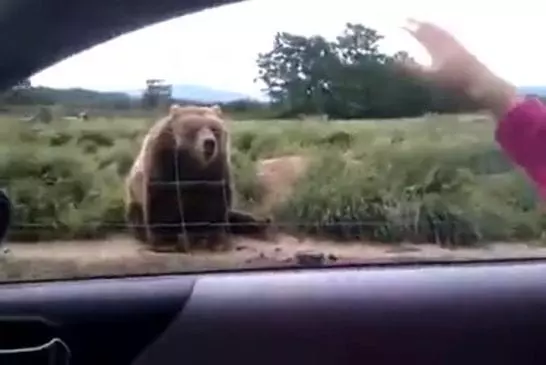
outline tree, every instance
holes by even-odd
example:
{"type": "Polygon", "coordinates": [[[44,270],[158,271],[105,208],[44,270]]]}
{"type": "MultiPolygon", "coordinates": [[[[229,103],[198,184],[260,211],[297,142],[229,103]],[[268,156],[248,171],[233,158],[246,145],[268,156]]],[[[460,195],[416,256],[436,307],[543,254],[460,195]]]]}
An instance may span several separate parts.
{"type": "Polygon", "coordinates": [[[0,103],[5,104],[32,104],[31,90],[32,92],[32,85],[30,79],[24,79],[19,82],[11,87],[0,94],[0,103]]]}
{"type": "Polygon", "coordinates": [[[325,98],[328,91],[330,79],[329,72],[338,66],[338,62],[333,45],[320,36],[316,36],[309,38],[290,34],[285,32],[276,34],[273,49],[269,52],[258,55],[259,78],[268,86],[265,90],[275,105],[292,115],[296,114],[314,112],[321,112],[325,104],[325,98]]]}
{"type": "Polygon", "coordinates": [[[30,80],[31,79],[25,79],[23,80],[22,80],[12,87],[12,90],[27,90],[32,88],[32,84],[30,80]]]}
{"type": "Polygon", "coordinates": [[[333,43],[319,36],[305,37],[284,32],[276,34],[272,49],[258,56],[259,79],[267,86],[265,90],[275,105],[281,112],[281,116],[291,117],[303,113],[325,113],[334,118],[390,117],[413,116],[429,111],[448,111],[474,107],[460,95],[454,95],[450,90],[440,90],[427,83],[417,79],[399,67],[401,62],[411,61],[411,57],[405,52],[398,52],[393,55],[387,55],[380,52],[379,45],[383,37],[375,30],[360,24],[347,23],[345,28],[333,43]]]}

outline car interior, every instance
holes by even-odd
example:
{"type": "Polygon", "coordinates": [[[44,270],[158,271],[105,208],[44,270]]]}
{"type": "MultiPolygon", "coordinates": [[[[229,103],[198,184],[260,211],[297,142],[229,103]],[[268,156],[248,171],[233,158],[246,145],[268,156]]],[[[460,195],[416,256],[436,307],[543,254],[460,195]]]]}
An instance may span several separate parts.
{"type": "MultiPolygon", "coordinates": [[[[130,364],[145,365],[234,363],[240,364],[543,364],[546,359],[546,262],[541,258],[457,262],[441,261],[351,265],[324,267],[258,269],[66,280],[3,283],[0,287],[0,364],[130,364]]],[[[60,1],[5,0],[0,11],[0,36],[3,46],[0,65],[0,87],[5,88],[59,61],[90,47],[127,32],[171,18],[227,3],[220,0],[130,0],[60,1]]]]}

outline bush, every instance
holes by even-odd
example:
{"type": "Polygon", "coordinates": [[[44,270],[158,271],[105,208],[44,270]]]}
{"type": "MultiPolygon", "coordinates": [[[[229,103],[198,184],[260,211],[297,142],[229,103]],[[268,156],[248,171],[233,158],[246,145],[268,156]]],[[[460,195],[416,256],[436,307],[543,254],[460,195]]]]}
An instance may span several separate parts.
{"type": "MultiPolygon", "coordinates": [[[[306,176],[298,182],[292,197],[269,214],[290,230],[332,237],[339,240],[357,239],[380,242],[436,242],[440,244],[473,245],[480,242],[533,240],[540,237],[545,221],[536,206],[537,197],[529,182],[513,168],[492,140],[492,126],[485,123],[458,122],[454,116],[438,116],[425,119],[340,122],[298,121],[234,122],[232,126],[232,153],[237,205],[252,210],[260,201],[263,191],[256,178],[256,160],[288,154],[304,154],[313,158],[306,176]]],[[[103,237],[109,233],[124,230],[123,180],[139,148],[138,142],[149,124],[143,120],[120,120],[109,122],[97,120],[90,123],[52,121],[49,125],[24,124],[9,120],[2,121],[0,161],[0,176],[15,203],[15,227],[10,233],[11,239],[27,241],[103,237]]]]}

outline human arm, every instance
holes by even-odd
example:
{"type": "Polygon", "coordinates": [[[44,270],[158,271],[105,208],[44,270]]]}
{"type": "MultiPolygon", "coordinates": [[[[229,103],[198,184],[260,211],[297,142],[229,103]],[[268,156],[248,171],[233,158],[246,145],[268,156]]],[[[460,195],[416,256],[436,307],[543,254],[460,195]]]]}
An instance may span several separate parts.
{"type": "Polygon", "coordinates": [[[497,122],[495,134],[496,140],[510,159],[525,170],[528,176],[536,183],[541,197],[546,200],[546,107],[537,99],[522,100],[518,98],[515,86],[495,74],[466,49],[455,37],[445,30],[432,23],[410,20],[409,26],[405,29],[426,48],[433,61],[431,67],[424,67],[414,64],[408,66],[418,76],[432,81],[442,86],[446,86],[461,91],[484,108],[491,112],[497,122]]]}
{"type": "Polygon", "coordinates": [[[496,140],[510,159],[523,168],[526,173],[536,184],[542,199],[546,200],[546,106],[539,100],[535,98],[515,101],[504,115],[499,118],[495,134],[496,140]]]}

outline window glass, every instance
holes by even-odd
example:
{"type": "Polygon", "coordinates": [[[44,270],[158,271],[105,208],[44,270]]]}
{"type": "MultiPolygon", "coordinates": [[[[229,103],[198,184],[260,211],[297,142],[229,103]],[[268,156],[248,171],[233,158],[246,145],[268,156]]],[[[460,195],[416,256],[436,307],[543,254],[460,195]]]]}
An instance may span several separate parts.
{"type": "Polygon", "coordinates": [[[434,21],[450,31],[489,68],[518,87],[518,94],[546,98],[545,52],[522,40],[537,33],[538,15],[526,13],[532,1],[522,0],[520,10],[496,2],[493,15],[486,2],[380,1],[253,0],[211,9],[152,25],[96,46],[44,70],[2,93],[0,101],[0,170],[2,187],[12,203],[12,217],[0,260],[0,280],[27,280],[260,267],[357,263],[538,256],[546,255],[542,235],[545,225],[537,186],[495,140],[496,121],[483,107],[466,96],[408,73],[401,65],[410,60],[426,65],[432,60],[423,47],[401,27],[408,15],[434,21]],[[188,106],[199,106],[206,109],[189,113],[188,106]]]}

